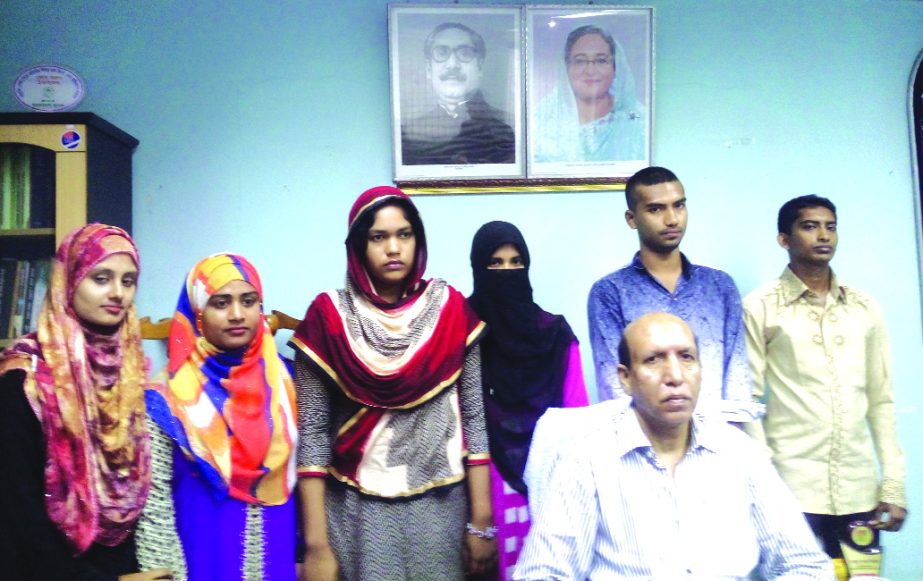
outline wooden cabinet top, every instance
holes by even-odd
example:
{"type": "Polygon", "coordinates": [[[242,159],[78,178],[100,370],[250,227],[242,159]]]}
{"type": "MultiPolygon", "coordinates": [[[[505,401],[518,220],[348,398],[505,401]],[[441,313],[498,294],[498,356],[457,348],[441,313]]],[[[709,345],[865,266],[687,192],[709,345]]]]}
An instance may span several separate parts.
{"type": "Polygon", "coordinates": [[[81,112],[45,113],[17,112],[19,113],[0,113],[0,125],[73,125],[82,124],[99,131],[120,142],[131,149],[137,147],[139,140],[102,118],[93,113],[81,112]]]}

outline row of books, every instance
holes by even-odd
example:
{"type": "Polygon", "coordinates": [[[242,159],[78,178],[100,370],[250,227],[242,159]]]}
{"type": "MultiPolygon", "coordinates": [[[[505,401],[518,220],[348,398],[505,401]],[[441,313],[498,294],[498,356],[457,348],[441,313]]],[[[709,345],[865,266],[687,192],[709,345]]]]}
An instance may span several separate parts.
{"type": "Polygon", "coordinates": [[[0,229],[48,228],[53,226],[55,191],[55,155],[53,151],[24,144],[0,144],[0,229]]]}
{"type": "Polygon", "coordinates": [[[0,263],[0,338],[14,338],[31,331],[37,326],[39,312],[47,290],[51,266],[51,259],[19,260],[12,258],[1,258],[0,263]]]}

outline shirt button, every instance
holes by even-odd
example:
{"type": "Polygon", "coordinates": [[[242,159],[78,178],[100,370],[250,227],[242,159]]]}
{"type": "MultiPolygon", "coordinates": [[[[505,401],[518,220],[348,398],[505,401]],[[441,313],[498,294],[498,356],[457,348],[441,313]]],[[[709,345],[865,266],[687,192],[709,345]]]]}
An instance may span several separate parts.
{"type": "Polygon", "coordinates": [[[835,343],[838,345],[840,345],[844,344],[845,340],[843,336],[836,336],[835,339],[835,343]]]}
{"type": "Polygon", "coordinates": [[[836,314],[831,313],[828,318],[831,322],[836,322],[838,318],[837,318],[836,314]]]}
{"type": "Polygon", "coordinates": [[[822,335],[814,335],[813,338],[814,343],[818,344],[822,344],[823,342],[823,338],[820,336],[822,335]]]}
{"type": "Polygon", "coordinates": [[[811,311],[809,314],[809,319],[813,321],[817,321],[819,319],[819,315],[815,312],[811,311]]]}

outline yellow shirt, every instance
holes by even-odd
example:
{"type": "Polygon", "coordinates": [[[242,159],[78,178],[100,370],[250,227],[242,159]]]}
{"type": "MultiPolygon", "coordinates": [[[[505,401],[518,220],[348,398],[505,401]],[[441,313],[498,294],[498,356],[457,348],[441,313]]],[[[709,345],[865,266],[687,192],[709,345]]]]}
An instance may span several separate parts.
{"type": "Polygon", "coordinates": [[[832,274],[831,289],[825,298],[815,294],[787,267],[780,278],[750,293],[743,302],[749,359],[754,382],[753,397],[761,401],[766,394],[766,416],[761,420],[746,424],[748,433],[769,447],[775,465],[802,505],[804,512],[837,515],[871,511],[881,501],[906,507],[904,458],[896,435],[895,405],[892,391],[888,342],[879,305],[867,295],[839,284],[832,274]],[[876,455],[881,471],[880,486],[876,455]]]}

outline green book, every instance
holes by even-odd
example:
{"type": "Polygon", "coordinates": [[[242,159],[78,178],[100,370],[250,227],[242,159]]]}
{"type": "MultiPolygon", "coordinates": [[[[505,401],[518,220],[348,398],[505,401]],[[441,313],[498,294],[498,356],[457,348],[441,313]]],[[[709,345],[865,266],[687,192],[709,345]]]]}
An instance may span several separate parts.
{"type": "Polygon", "coordinates": [[[29,147],[24,145],[17,145],[12,148],[11,155],[11,177],[13,213],[12,218],[12,228],[17,229],[27,228],[29,223],[27,213],[28,206],[27,199],[28,195],[27,190],[30,172],[29,153],[29,147]]]}
{"type": "Polygon", "coordinates": [[[0,145],[0,229],[12,229],[12,214],[13,210],[12,201],[12,145],[0,145]]]}
{"type": "Polygon", "coordinates": [[[21,220],[19,224],[19,228],[29,228],[31,221],[31,161],[32,147],[25,145],[18,149],[19,155],[17,159],[17,172],[21,185],[21,220]]]}

